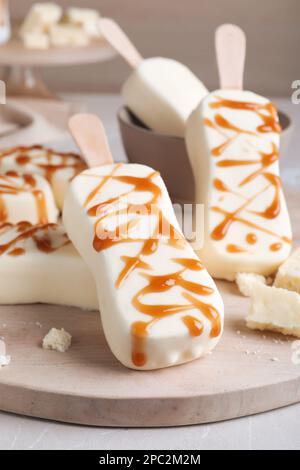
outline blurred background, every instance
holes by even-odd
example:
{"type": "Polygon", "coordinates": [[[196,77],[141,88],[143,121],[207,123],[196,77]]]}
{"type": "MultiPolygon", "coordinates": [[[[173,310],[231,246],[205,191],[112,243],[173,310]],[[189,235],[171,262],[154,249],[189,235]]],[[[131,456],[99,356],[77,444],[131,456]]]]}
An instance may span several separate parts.
{"type": "MultiPolygon", "coordinates": [[[[188,65],[210,89],[216,88],[218,83],[214,51],[214,30],[220,24],[226,22],[236,23],[245,30],[248,40],[248,48],[246,68],[246,88],[268,96],[291,96],[291,82],[300,78],[300,61],[299,57],[300,35],[299,19],[300,15],[300,0],[85,0],[57,1],[61,6],[77,6],[97,8],[103,16],[113,16],[126,31],[144,56],[162,56],[174,58],[188,65]]],[[[130,71],[120,58],[110,62],[94,65],[71,67],[60,67],[58,74],[56,68],[45,69],[45,80],[52,89],[57,91],[118,92],[122,83],[130,71]]],[[[28,0],[10,0],[13,19],[21,19],[27,12],[30,5],[35,2],[28,0]]]]}

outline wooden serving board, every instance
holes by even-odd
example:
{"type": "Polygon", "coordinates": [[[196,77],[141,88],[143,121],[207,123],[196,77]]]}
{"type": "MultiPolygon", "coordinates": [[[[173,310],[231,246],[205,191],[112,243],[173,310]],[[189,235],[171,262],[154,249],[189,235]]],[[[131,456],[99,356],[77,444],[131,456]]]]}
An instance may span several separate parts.
{"type": "MultiPolygon", "coordinates": [[[[0,409],[20,414],[66,422],[98,426],[146,427],[155,426],[174,426],[219,421],[257,413],[285,406],[300,401],[300,366],[292,363],[293,339],[270,333],[265,334],[248,330],[245,326],[249,300],[240,296],[234,283],[219,282],[219,286],[224,298],[226,310],[225,333],[219,345],[212,355],[185,365],[152,372],[140,372],[127,370],[114,359],[106,343],[101,327],[99,314],[85,312],[75,309],[44,305],[0,307],[0,336],[4,336],[8,352],[12,357],[11,365],[0,370],[0,409]],[[51,351],[44,351],[41,347],[41,341],[51,327],[64,328],[73,335],[73,347],[64,354],[51,351]]],[[[296,239],[300,242],[300,225],[299,194],[294,191],[289,199],[296,239]]]]}

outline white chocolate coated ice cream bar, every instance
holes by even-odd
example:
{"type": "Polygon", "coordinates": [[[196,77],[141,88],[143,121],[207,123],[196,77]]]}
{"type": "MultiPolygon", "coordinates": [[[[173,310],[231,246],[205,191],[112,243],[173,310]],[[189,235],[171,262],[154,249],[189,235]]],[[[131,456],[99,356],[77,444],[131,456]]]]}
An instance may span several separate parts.
{"type": "Polygon", "coordinates": [[[203,249],[199,253],[208,270],[215,277],[233,281],[239,272],[249,272],[266,276],[274,273],[289,255],[291,250],[292,234],[290,221],[279,172],[279,162],[280,128],[277,112],[273,104],[267,99],[248,91],[228,90],[217,90],[206,97],[188,119],[186,134],[187,147],[194,173],[196,186],[196,203],[205,205],[205,241],[203,249]]]}
{"type": "Polygon", "coordinates": [[[222,334],[224,309],[221,297],[214,282],[181,233],[167,190],[158,173],[148,167],[139,165],[114,164],[87,170],[72,181],[65,202],[63,217],[67,231],[73,243],[91,270],[98,290],[99,305],[104,331],[111,350],[119,361],[127,367],[140,370],[158,369],[187,362],[205,355],[216,346],[222,334]]]}

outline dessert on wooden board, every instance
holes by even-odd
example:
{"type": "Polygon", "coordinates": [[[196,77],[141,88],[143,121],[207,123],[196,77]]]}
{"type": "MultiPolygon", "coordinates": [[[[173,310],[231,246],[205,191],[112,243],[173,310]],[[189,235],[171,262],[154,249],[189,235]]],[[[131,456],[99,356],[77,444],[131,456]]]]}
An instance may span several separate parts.
{"type": "Polygon", "coordinates": [[[52,188],[57,205],[60,210],[62,209],[65,195],[68,186],[72,178],[85,169],[86,165],[78,154],[61,152],[39,145],[32,146],[21,146],[0,150],[0,174],[13,171],[19,174],[30,174],[39,175],[43,177],[48,181],[52,188]]]}
{"type": "Polygon", "coordinates": [[[59,214],[54,198],[53,193],[47,180],[39,175],[35,175],[28,173],[21,174],[14,171],[9,171],[0,175],[0,224],[7,222],[15,224],[25,220],[33,224],[57,223],[59,214]]]}
{"type": "Polygon", "coordinates": [[[280,178],[279,165],[280,127],[275,106],[267,99],[251,92],[237,88],[242,85],[242,78],[232,76],[232,68],[228,62],[224,62],[224,46],[227,36],[234,41],[232,47],[235,52],[234,60],[240,60],[240,73],[242,77],[245,53],[245,39],[242,31],[236,27],[225,25],[217,30],[216,41],[221,77],[221,88],[205,97],[189,118],[186,129],[186,143],[194,173],[196,188],[196,204],[204,204],[205,216],[205,238],[203,248],[198,252],[213,277],[233,281],[238,273],[249,272],[267,276],[275,272],[290,254],[292,243],[292,234],[290,220],[280,178]],[[234,88],[231,79],[236,78],[239,84],[234,88]],[[239,43],[240,51],[236,48],[239,43]]]}
{"type": "Polygon", "coordinates": [[[52,224],[33,225],[29,222],[25,221],[16,224],[5,223],[0,226],[0,305],[45,303],[72,306],[90,310],[96,310],[98,305],[95,286],[91,275],[86,265],[71,243],[62,225],[52,224]]]}
{"type": "MultiPolygon", "coordinates": [[[[223,332],[224,310],[222,298],[212,278],[236,280],[242,293],[251,298],[251,307],[247,322],[248,328],[300,335],[299,257],[297,253],[287,261],[292,245],[291,227],[280,178],[278,160],[280,127],[275,107],[268,99],[242,89],[245,42],[240,30],[228,25],[217,32],[217,48],[222,88],[210,94],[199,80],[183,65],[170,59],[154,58],[144,60],[114,22],[105,19],[100,22],[104,35],[135,69],[123,88],[124,103],[153,130],[176,136],[186,135],[187,146],[193,168],[197,190],[196,203],[205,205],[205,238],[200,260],[186,241],[177,222],[165,185],[155,169],[139,165],[114,164],[101,127],[94,127],[97,118],[86,115],[74,117],[75,134],[88,165],[76,154],[59,152],[39,146],[11,148],[0,152],[0,276],[3,291],[0,295],[0,302],[4,304],[45,302],[94,309],[99,305],[106,338],[114,355],[126,367],[139,370],[152,370],[184,363],[206,355],[216,346],[223,332]],[[226,46],[236,52],[227,65],[224,61],[226,46]],[[269,286],[265,277],[275,273],[280,266],[274,286],[269,286]],[[64,229],[57,216],[64,206],[64,229]],[[235,45],[226,40],[229,26],[235,45]]],[[[79,26],[86,31],[97,18],[90,10],[81,15],[75,8],[68,12],[69,31],[61,24],[57,9],[45,6],[52,14],[38,13],[48,24],[42,29],[34,26],[37,10],[27,28],[34,34],[53,34],[59,43],[79,26]]],[[[53,329],[45,340],[45,347],[61,350],[69,343],[68,333],[53,329]]]]}
{"type": "Polygon", "coordinates": [[[83,154],[88,158],[91,139],[87,137],[84,149],[84,129],[94,127],[95,141],[101,141],[104,150],[99,156],[100,166],[87,170],[73,180],[67,194],[63,214],[63,220],[69,236],[77,249],[90,268],[97,288],[102,322],[107,341],[116,358],[127,367],[142,370],[158,369],[190,361],[206,354],[214,348],[220,339],[223,328],[223,302],[215,284],[200,260],[185,239],[180,229],[166,188],[158,173],[146,166],[114,163],[106,143],[106,137],[100,121],[95,116],[79,115],[72,119],[71,128],[76,140],[81,143],[83,154]]]}

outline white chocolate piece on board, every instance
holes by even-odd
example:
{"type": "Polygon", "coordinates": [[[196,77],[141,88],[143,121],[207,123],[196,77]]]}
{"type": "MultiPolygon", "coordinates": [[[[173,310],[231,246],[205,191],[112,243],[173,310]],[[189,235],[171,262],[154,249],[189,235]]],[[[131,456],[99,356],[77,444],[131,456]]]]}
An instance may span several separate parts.
{"type": "Polygon", "coordinates": [[[54,3],[37,3],[32,6],[22,25],[20,29],[20,35],[21,37],[29,33],[38,33],[47,32],[49,27],[54,24],[59,22],[62,16],[63,11],[61,7],[54,3]]]}
{"type": "Polygon", "coordinates": [[[46,303],[78,307],[90,310],[98,310],[98,305],[96,291],[93,279],[87,267],[70,242],[63,227],[55,224],[39,225],[34,226],[27,222],[22,222],[16,225],[8,224],[0,225],[0,304],[19,304],[46,303]]]}
{"type": "Polygon", "coordinates": [[[239,273],[236,277],[236,282],[240,292],[246,297],[250,297],[257,284],[258,283],[266,285],[267,283],[266,278],[263,276],[257,274],[249,273],[239,273]]]}
{"type": "Polygon", "coordinates": [[[43,341],[43,349],[54,350],[63,353],[67,352],[68,350],[71,346],[72,340],[72,336],[67,332],[63,329],[60,330],[55,328],[52,328],[44,338],[43,341]]]}
{"type": "Polygon", "coordinates": [[[190,114],[200,102],[208,93],[208,91],[201,81],[184,65],[174,60],[165,58],[156,57],[143,60],[131,74],[125,83],[122,90],[122,95],[124,103],[142,122],[152,130],[162,134],[173,136],[184,137],[186,122],[190,114]]]}
{"type": "Polygon", "coordinates": [[[53,150],[39,145],[31,146],[16,147],[0,151],[0,173],[4,173],[8,171],[15,171],[19,173],[36,174],[43,176],[51,185],[58,208],[62,210],[65,194],[68,186],[73,177],[85,169],[86,165],[79,155],[72,153],[66,153],[53,150]]]}
{"type": "Polygon", "coordinates": [[[276,271],[289,255],[291,250],[292,234],[290,221],[279,172],[279,143],[280,128],[276,109],[269,100],[249,91],[227,90],[217,90],[206,97],[192,114],[187,122],[186,139],[188,152],[192,166],[196,185],[196,204],[204,204],[205,220],[203,249],[198,251],[211,276],[232,281],[240,271],[268,276],[276,271]]]}
{"type": "Polygon", "coordinates": [[[158,173],[146,166],[139,165],[113,164],[85,171],[71,182],[64,206],[63,219],[70,238],[92,272],[98,291],[99,305],[104,331],[109,345],[116,358],[126,367],[139,370],[157,369],[187,362],[205,355],[216,346],[222,334],[224,310],[222,299],[214,282],[182,235],[166,188],[158,173]]]}
{"type": "Polygon", "coordinates": [[[266,286],[258,282],[251,294],[251,305],[249,315],[247,318],[247,326],[251,329],[263,331],[267,330],[281,333],[285,335],[292,335],[300,338],[300,295],[294,292],[279,288],[266,286]]]}
{"type": "Polygon", "coordinates": [[[50,39],[48,35],[48,34],[41,32],[29,32],[23,34],[22,37],[23,42],[25,47],[29,49],[48,49],[50,46],[50,39]]]}
{"type": "Polygon", "coordinates": [[[66,14],[66,18],[67,22],[74,25],[79,26],[91,37],[100,37],[100,30],[98,25],[100,17],[100,13],[96,10],[87,8],[80,8],[72,7],[67,9],[66,14]]]}
{"type": "Polygon", "coordinates": [[[296,249],[290,257],[281,265],[278,271],[276,276],[274,285],[277,287],[286,289],[297,292],[300,295],[300,248],[296,249]]]}
{"type": "Polygon", "coordinates": [[[70,25],[66,24],[51,25],[49,32],[51,45],[55,47],[68,47],[66,46],[77,47],[86,46],[89,44],[90,40],[88,35],[85,31],[81,26],[70,25]]]}
{"type": "Polygon", "coordinates": [[[14,224],[23,221],[27,221],[33,224],[57,223],[59,212],[56,206],[53,194],[49,184],[46,179],[39,175],[27,174],[19,174],[12,171],[4,174],[0,174],[0,224],[7,222],[14,224]]]}

